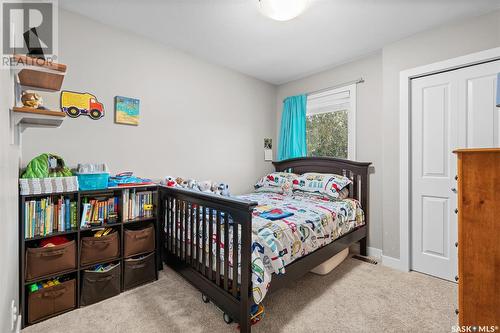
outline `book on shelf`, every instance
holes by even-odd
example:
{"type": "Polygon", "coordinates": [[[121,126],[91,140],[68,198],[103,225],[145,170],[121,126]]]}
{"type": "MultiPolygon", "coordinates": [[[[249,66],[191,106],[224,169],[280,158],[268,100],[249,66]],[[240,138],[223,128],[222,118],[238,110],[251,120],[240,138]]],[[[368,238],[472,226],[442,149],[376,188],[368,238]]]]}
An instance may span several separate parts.
{"type": "Polygon", "coordinates": [[[38,236],[46,236],[56,232],[63,232],[76,228],[76,218],[72,225],[71,215],[77,216],[77,206],[75,201],[71,201],[70,198],[48,196],[46,197],[35,200],[25,201],[24,206],[24,215],[25,237],[26,239],[38,236]]]}
{"type": "Polygon", "coordinates": [[[80,225],[81,228],[87,228],[92,226],[101,225],[109,222],[118,219],[118,197],[113,197],[109,198],[106,197],[102,198],[95,198],[91,199],[85,198],[83,203],[82,210],[80,225]]]}
{"type": "Polygon", "coordinates": [[[134,189],[126,189],[122,191],[122,212],[123,220],[130,220],[138,218],[142,218],[153,217],[153,191],[137,191],[134,189]]]}

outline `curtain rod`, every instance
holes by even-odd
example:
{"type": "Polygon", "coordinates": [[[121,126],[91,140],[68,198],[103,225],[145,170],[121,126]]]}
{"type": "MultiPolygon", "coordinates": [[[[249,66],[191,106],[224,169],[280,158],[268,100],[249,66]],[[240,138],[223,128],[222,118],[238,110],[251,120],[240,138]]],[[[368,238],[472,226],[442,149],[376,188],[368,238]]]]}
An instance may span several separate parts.
{"type": "Polygon", "coordinates": [[[332,86],[331,86],[317,90],[305,93],[306,96],[319,93],[337,88],[353,84],[356,84],[365,82],[363,78],[361,76],[360,78],[340,84],[339,84],[332,86]]]}
{"type": "Polygon", "coordinates": [[[328,87],[313,91],[306,93],[306,95],[310,95],[319,93],[341,87],[353,84],[361,83],[365,82],[363,78],[358,78],[358,79],[347,82],[333,86],[328,87]]]}

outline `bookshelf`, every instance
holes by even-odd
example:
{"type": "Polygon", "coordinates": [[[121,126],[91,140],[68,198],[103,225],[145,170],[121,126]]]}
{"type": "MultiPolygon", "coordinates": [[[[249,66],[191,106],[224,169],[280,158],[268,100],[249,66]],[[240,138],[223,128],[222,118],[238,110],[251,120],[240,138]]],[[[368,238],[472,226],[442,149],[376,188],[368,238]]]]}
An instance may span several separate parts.
{"type": "MultiPolygon", "coordinates": [[[[118,292],[122,292],[142,284],[151,282],[158,279],[158,270],[162,269],[160,245],[161,223],[159,207],[158,185],[134,186],[122,188],[110,188],[103,190],[54,193],[50,194],[20,195],[19,200],[19,276],[20,310],[23,319],[22,328],[80,307],[82,296],[85,291],[83,282],[86,270],[99,264],[116,264],[120,272],[119,283],[117,280],[118,292]],[[38,234],[34,235],[27,233],[25,219],[26,215],[25,204],[35,200],[41,200],[48,197],[57,198],[67,198],[76,203],[76,228],[57,231],[43,235],[38,234]],[[27,248],[36,249],[40,242],[54,236],[63,236],[70,241],[74,241],[76,247],[75,256],[75,267],[32,278],[27,278],[27,248]],[[40,283],[60,277],[62,281],[69,280],[74,280],[75,289],[74,294],[74,308],[55,312],[38,320],[29,322],[30,286],[34,283],[40,283]],[[119,251],[117,256],[92,263],[82,263],[82,242],[95,232],[107,227],[115,230],[119,237],[118,244],[119,251]],[[101,225],[92,224],[87,227],[81,227],[82,210],[83,204],[95,198],[106,199],[104,198],[117,197],[117,215],[115,219],[107,221],[101,225]],[[148,226],[154,230],[154,247],[152,251],[135,255],[124,256],[124,240],[126,231],[130,229],[144,230],[148,226]],[[143,281],[127,288],[124,282],[124,276],[131,273],[126,272],[126,261],[137,256],[145,257],[149,255],[150,258],[154,257],[154,273],[149,281],[143,281]],[[142,193],[150,193],[151,203],[151,210],[147,216],[138,216],[130,219],[123,217],[122,210],[125,190],[129,193],[142,193]]],[[[153,272],[151,266],[149,271],[153,272]]]]}

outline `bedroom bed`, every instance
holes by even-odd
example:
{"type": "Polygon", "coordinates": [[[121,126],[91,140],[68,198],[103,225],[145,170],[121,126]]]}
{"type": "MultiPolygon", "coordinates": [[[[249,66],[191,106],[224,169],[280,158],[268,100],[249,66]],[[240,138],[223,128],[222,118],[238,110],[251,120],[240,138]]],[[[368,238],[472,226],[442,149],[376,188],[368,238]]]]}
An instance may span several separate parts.
{"type": "Polygon", "coordinates": [[[332,158],[309,157],[292,159],[273,163],[277,172],[292,172],[298,174],[311,172],[340,174],[350,178],[348,198],[330,201],[303,194],[284,195],[275,193],[254,193],[237,197],[225,197],[177,188],[161,187],[160,211],[164,212],[164,261],[202,292],[204,301],[211,301],[224,311],[224,321],[229,322],[233,319],[240,324],[241,332],[251,332],[250,309],[252,305],[261,302],[267,293],[275,291],[297,279],[355,242],[360,242],[360,253],[366,255],[366,240],[368,227],[368,168],[371,164],[332,158]],[[293,212],[293,216],[272,220],[264,215],[271,209],[293,212]]]}

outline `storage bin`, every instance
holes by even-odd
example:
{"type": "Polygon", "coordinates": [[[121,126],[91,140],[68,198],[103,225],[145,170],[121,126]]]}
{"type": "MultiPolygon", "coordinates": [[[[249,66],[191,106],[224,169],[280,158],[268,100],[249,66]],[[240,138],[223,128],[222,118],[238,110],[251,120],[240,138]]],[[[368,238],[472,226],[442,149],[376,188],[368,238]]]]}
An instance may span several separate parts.
{"type": "Polygon", "coordinates": [[[72,279],[61,283],[61,284],[39,290],[28,295],[28,323],[31,324],[41,320],[71,309],[74,309],[76,304],[75,285],[75,279],[72,279]]]}
{"type": "Polygon", "coordinates": [[[50,194],[52,193],[69,192],[78,191],[78,178],[75,176],[68,177],[59,177],[39,178],[19,179],[20,191],[20,195],[50,194]]]}
{"type": "Polygon", "coordinates": [[[26,249],[26,280],[33,280],[40,277],[66,271],[73,269],[76,269],[76,242],[73,240],[66,243],[51,247],[29,248],[26,249]]]}
{"type": "Polygon", "coordinates": [[[112,233],[104,236],[98,237],[82,237],[81,240],[80,258],[80,262],[82,266],[105,261],[117,258],[120,256],[119,236],[117,230],[112,233]]]}
{"type": "Polygon", "coordinates": [[[312,273],[320,275],[325,275],[329,273],[339,265],[348,257],[349,253],[349,248],[347,248],[333,256],[311,270],[312,273]]]}
{"type": "Polygon", "coordinates": [[[121,270],[119,262],[107,271],[102,272],[98,272],[86,270],[83,273],[82,278],[81,301],[81,306],[89,305],[100,301],[119,294],[120,292],[121,270]]]}
{"type": "Polygon", "coordinates": [[[155,262],[155,254],[154,252],[145,256],[134,258],[124,260],[124,289],[130,289],[139,285],[152,281],[156,279],[155,262]]]}
{"type": "Polygon", "coordinates": [[[131,256],[150,252],[155,250],[155,232],[153,224],[149,224],[147,227],[139,229],[124,229],[124,256],[127,257],[131,256]]]}
{"type": "Polygon", "coordinates": [[[105,189],[108,187],[109,173],[75,173],[78,179],[78,183],[80,191],[91,190],[105,189]]]}

